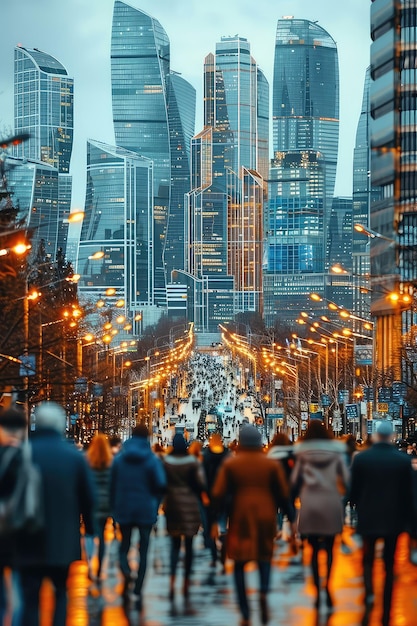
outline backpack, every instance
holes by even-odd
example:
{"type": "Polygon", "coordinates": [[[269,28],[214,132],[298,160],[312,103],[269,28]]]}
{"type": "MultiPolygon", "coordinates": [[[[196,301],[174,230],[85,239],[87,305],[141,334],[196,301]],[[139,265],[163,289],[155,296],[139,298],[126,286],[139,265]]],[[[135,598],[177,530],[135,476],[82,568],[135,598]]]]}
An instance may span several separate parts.
{"type": "Polygon", "coordinates": [[[15,483],[8,495],[0,496],[0,535],[11,535],[19,532],[28,533],[35,533],[43,529],[44,525],[43,491],[42,486],[42,478],[40,470],[32,461],[31,445],[26,440],[20,448],[9,447],[3,454],[0,464],[0,484],[20,456],[17,466],[17,473],[15,483]]]}

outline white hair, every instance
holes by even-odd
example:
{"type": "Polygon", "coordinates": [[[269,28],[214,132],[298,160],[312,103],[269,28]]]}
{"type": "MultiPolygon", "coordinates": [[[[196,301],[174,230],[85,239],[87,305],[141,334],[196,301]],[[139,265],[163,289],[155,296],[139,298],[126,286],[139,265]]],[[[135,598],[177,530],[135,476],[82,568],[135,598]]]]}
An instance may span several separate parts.
{"type": "Polygon", "coordinates": [[[66,414],[64,408],[60,405],[52,401],[46,401],[39,404],[34,411],[36,429],[52,429],[62,434],[65,432],[66,424],[66,414]]]}

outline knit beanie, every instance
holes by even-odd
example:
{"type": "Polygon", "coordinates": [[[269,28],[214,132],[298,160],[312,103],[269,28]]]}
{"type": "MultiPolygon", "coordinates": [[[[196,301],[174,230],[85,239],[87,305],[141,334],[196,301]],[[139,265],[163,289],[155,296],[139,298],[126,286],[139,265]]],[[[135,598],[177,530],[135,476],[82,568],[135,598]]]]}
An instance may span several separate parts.
{"type": "Polygon", "coordinates": [[[262,438],[261,434],[255,426],[251,425],[246,425],[240,430],[239,437],[239,443],[242,448],[262,448],[262,438]]]}

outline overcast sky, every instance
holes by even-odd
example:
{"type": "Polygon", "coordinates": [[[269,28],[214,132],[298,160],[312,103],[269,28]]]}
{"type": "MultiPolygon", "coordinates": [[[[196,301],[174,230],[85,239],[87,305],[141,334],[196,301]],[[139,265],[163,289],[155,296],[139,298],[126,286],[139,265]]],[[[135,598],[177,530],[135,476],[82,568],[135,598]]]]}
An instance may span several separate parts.
{"type": "MultiPolygon", "coordinates": [[[[171,47],[171,68],[184,76],[197,89],[197,108],[196,133],[202,129],[202,73],[205,54],[215,51],[215,45],[221,36],[238,34],[249,39],[252,54],[269,81],[271,92],[276,26],[277,20],[285,15],[317,21],[335,40],[338,46],[341,96],[339,156],[336,195],[352,195],[352,156],[362,97],[365,70],[369,63],[370,38],[369,33],[370,0],[254,0],[141,0],[131,0],[130,5],[141,9],[158,19],[169,36],[171,47]]],[[[74,177],[73,208],[83,208],[85,195],[86,140],[90,138],[114,144],[112,120],[110,72],[110,43],[114,0],[4,0],[2,7],[2,31],[0,39],[0,135],[13,128],[13,49],[19,43],[28,48],[38,48],[57,58],[65,67],[75,82],[75,132],[71,171],[74,177]]]]}

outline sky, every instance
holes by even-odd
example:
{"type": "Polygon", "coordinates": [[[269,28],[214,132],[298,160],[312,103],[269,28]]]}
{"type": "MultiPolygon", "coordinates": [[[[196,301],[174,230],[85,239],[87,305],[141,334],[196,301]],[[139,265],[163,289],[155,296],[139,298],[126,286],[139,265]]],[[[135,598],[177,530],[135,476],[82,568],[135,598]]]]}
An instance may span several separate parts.
{"type": "MultiPolygon", "coordinates": [[[[246,0],[130,0],[128,4],[144,11],[158,20],[166,31],[171,43],[171,69],[178,72],[197,89],[196,133],[202,130],[203,67],[204,57],[215,50],[215,44],[223,36],[239,34],[250,42],[252,55],[265,74],[272,92],[274,49],[277,20],[288,15],[318,22],[335,40],[338,48],[340,79],[340,131],[338,168],[335,195],[352,196],[352,159],[357,125],[361,108],[365,71],[369,63],[370,42],[369,29],[370,0],[246,0]]],[[[18,43],[27,48],[37,48],[51,55],[63,64],[74,81],[74,141],[71,166],[73,178],[73,209],[84,208],[85,190],[86,142],[90,138],[114,145],[111,100],[110,52],[113,0],[6,0],[2,9],[2,33],[0,39],[0,138],[13,131],[13,49],[18,43]]]]}

